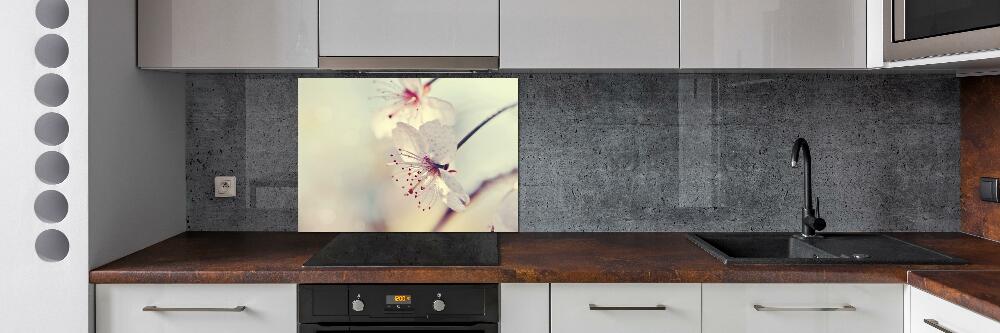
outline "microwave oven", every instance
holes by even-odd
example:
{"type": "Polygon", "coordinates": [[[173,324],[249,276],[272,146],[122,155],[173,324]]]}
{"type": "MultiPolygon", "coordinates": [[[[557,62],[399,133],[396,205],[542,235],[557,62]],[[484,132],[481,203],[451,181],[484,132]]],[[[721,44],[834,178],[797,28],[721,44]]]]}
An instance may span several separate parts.
{"type": "Polygon", "coordinates": [[[1000,0],[884,0],[884,57],[886,62],[909,60],[1000,49],[1000,0]]]}

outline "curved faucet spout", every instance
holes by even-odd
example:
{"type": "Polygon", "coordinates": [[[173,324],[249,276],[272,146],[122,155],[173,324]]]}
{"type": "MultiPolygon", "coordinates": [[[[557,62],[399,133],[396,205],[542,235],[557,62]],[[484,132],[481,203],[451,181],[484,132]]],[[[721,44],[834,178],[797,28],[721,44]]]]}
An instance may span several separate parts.
{"type": "Polygon", "coordinates": [[[811,161],[811,156],[809,146],[807,142],[804,138],[799,138],[794,141],[793,145],[791,163],[792,167],[796,168],[800,165],[798,161],[800,152],[802,150],[807,167],[811,161]]]}
{"type": "Polygon", "coordinates": [[[803,180],[803,204],[804,216],[809,214],[807,212],[812,210],[812,194],[811,171],[811,155],[809,146],[807,142],[804,138],[799,138],[794,141],[792,152],[792,167],[797,169],[800,165],[804,165],[803,180]],[[802,163],[799,163],[800,151],[802,152],[802,163]]]}
{"type": "Polygon", "coordinates": [[[813,195],[812,192],[811,156],[809,146],[807,142],[804,138],[797,138],[793,145],[791,162],[793,168],[797,168],[801,165],[804,166],[803,177],[803,195],[802,218],[802,236],[807,237],[814,237],[817,230],[823,230],[826,226],[825,221],[821,218],[817,217],[812,202],[813,195]],[[800,164],[800,153],[801,152],[802,161],[800,164]]]}

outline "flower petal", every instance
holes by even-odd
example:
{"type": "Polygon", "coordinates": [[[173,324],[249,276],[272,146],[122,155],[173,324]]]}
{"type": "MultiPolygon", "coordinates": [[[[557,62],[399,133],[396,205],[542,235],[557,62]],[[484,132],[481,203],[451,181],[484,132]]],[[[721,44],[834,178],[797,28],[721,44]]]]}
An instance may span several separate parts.
{"type": "Polygon", "coordinates": [[[456,152],[457,148],[456,146],[457,142],[451,128],[443,125],[440,121],[435,120],[421,125],[419,133],[424,139],[427,145],[427,153],[436,163],[443,164],[447,164],[451,163],[452,159],[456,152]]]}
{"type": "Polygon", "coordinates": [[[416,155],[426,155],[428,151],[428,145],[424,138],[418,130],[412,126],[406,123],[397,123],[395,127],[392,131],[393,141],[395,146],[400,149],[407,151],[416,155]]]}
{"type": "Polygon", "coordinates": [[[469,203],[470,198],[456,178],[446,171],[440,174],[440,181],[439,185],[443,193],[445,204],[453,210],[459,212],[464,210],[469,203]]]}
{"type": "Polygon", "coordinates": [[[384,108],[375,113],[372,120],[372,129],[376,138],[384,138],[389,136],[396,125],[402,118],[400,116],[407,112],[407,106],[401,103],[397,103],[384,108]]]}
{"type": "Polygon", "coordinates": [[[494,218],[495,220],[494,231],[503,232],[516,232],[518,228],[518,191],[515,187],[506,194],[500,203],[494,218]]]}
{"type": "Polygon", "coordinates": [[[425,119],[440,119],[444,125],[454,125],[455,121],[455,111],[454,107],[451,103],[439,98],[433,97],[427,97],[422,100],[425,105],[420,111],[429,111],[425,119]]]}

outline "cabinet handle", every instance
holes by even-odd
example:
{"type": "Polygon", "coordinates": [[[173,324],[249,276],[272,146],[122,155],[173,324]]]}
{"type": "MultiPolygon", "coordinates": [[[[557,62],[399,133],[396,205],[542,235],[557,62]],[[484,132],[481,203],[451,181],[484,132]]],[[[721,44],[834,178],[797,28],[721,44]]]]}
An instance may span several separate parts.
{"type": "Polygon", "coordinates": [[[813,312],[822,311],[856,311],[855,307],[851,305],[846,305],[839,307],[771,307],[759,305],[754,304],[753,308],[757,311],[809,311],[813,312]]]}
{"type": "Polygon", "coordinates": [[[621,310],[640,311],[646,311],[667,310],[667,307],[665,305],[645,306],[601,306],[593,304],[589,304],[589,309],[596,311],[617,311],[621,310]]]}
{"type": "Polygon", "coordinates": [[[924,319],[923,322],[928,325],[942,332],[949,333],[955,333],[955,332],[944,327],[936,320],[934,319],[924,319]]]}
{"type": "Polygon", "coordinates": [[[230,308],[203,308],[183,307],[171,308],[152,306],[146,306],[142,308],[142,311],[151,312],[242,312],[246,310],[247,306],[237,306],[230,308]]]}

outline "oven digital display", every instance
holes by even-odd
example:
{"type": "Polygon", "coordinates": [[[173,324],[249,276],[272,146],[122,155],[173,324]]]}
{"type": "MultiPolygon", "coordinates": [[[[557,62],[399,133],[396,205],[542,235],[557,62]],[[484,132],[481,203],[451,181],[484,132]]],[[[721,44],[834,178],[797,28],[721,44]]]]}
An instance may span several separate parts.
{"type": "Polygon", "coordinates": [[[412,295],[386,295],[386,304],[391,305],[408,305],[412,304],[412,295]]]}

